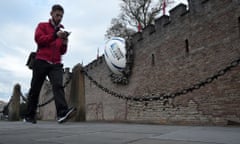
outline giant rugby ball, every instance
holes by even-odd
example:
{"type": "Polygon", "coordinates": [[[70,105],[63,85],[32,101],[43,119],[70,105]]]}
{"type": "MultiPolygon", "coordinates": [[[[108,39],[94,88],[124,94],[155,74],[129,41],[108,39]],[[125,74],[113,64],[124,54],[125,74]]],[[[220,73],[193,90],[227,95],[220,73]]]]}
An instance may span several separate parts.
{"type": "Polygon", "coordinates": [[[124,39],[120,37],[112,37],[112,38],[106,41],[104,51],[104,57],[107,64],[111,71],[116,74],[122,74],[122,72],[126,66],[126,46],[125,39],[124,39]]]}

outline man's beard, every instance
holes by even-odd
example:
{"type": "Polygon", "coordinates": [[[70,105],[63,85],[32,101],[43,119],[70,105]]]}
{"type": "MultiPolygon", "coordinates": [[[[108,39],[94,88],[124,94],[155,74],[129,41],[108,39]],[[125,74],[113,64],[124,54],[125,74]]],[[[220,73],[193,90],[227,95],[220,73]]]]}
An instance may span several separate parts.
{"type": "Polygon", "coordinates": [[[55,21],[53,18],[52,20],[56,27],[57,26],[59,25],[61,21],[55,21]]]}

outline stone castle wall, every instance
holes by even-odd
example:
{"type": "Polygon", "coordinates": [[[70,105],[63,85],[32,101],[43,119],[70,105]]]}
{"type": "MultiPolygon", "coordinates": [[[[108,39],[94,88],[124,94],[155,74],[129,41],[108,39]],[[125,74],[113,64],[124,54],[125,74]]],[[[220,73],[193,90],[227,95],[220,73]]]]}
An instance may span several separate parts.
{"type": "MultiPolygon", "coordinates": [[[[192,87],[201,82],[214,75],[219,74],[219,71],[231,65],[231,62],[240,58],[240,0],[189,0],[189,8],[187,9],[185,5],[181,4],[170,11],[170,16],[163,16],[155,20],[155,24],[147,27],[140,33],[136,33],[133,37],[132,41],[134,54],[134,62],[131,75],[129,78],[129,84],[124,85],[112,83],[110,75],[111,73],[106,64],[103,56],[84,67],[85,71],[98,83],[110,90],[122,95],[132,97],[140,97],[159,96],[162,94],[171,94],[192,87]]],[[[119,121],[167,124],[225,125],[232,121],[236,122],[240,122],[240,69],[239,65],[233,67],[221,76],[191,92],[171,98],[148,101],[135,101],[118,98],[105,92],[97,86],[85,76],[85,97],[86,121],[119,121]]],[[[53,119],[53,117],[46,117],[55,112],[54,104],[50,105],[39,110],[43,119],[53,119]],[[49,114],[43,114],[47,110],[49,114]]],[[[66,96],[69,100],[70,87],[66,88],[66,96]]],[[[42,89],[43,94],[47,89],[42,89]]]]}
{"type": "MultiPolygon", "coordinates": [[[[240,26],[240,6],[239,1],[235,0],[191,0],[189,3],[189,9],[187,10],[185,5],[181,4],[170,11],[170,17],[166,16],[161,17],[155,21],[155,25],[151,25],[145,28],[142,33],[137,33],[133,36],[134,64],[128,85],[121,85],[112,83],[109,75],[111,74],[105,62],[103,57],[88,64],[85,68],[90,76],[99,83],[110,90],[128,96],[139,97],[143,96],[156,95],[164,93],[172,93],[193,86],[193,85],[205,80],[231,64],[231,62],[239,58],[240,54],[239,42],[240,38],[239,32],[240,26]]],[[[176,96],[175,98],[164,100],[136,102],[117,98],[104,92],[86,77],[85,80],[85,87],[87,120],[128,121],[167,124],[226,124],[230,121],[235,121],[240,122],[239,103],[240,105],[240,66],[233,68],[222,76],[210,83],[198,89],[184,95],[176,96]]]]}

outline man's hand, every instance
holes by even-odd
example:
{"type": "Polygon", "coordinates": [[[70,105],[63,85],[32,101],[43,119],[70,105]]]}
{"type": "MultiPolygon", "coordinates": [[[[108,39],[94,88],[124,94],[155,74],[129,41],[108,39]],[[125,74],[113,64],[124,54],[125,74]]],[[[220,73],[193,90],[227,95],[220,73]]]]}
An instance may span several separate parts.
{"type": "Polygon", "coordinates": [[[68,32],[60,31],[62,30],[59,31],[56,33],[59,38],[63,39],[67,39],[68,34],[66,33],[68,32]]]}
{"type": "Polygon", "coordinates": [[[68,44],[68,38],[64,39],[63,40],[63,44],[66,45],[68,44]]]}

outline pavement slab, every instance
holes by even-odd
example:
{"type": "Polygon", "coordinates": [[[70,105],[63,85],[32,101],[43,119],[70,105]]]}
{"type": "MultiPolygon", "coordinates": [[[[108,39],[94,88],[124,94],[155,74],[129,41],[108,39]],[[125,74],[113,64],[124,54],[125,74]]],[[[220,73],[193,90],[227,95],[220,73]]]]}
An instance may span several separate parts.
{"type": "Polygon", "coordinates": [[[14,144],[18,143],[23,144],[240,144],[240,127],[228,126],[224,127],[210,126],[190,126],[158,125],[144,124],[122,123],[114,123],[92,122],[68,122],[63,124],[59,124],[54,121],[40,121],[36,124],[26,123],[18,121],[16,122],[0,121],[0,144],[14,144]]]}

